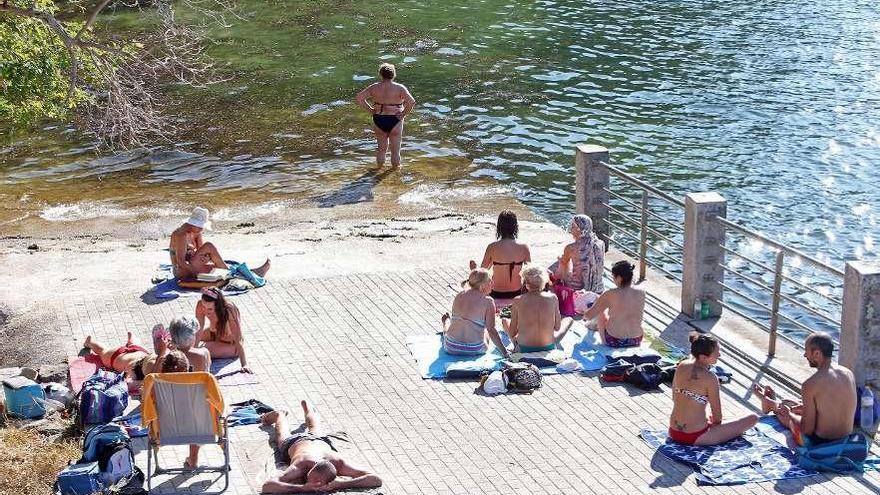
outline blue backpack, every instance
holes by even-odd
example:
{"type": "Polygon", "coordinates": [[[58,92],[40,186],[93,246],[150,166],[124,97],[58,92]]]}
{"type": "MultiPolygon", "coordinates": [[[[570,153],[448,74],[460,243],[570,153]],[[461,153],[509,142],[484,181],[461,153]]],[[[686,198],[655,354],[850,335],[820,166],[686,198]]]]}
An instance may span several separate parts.
{"type": "Polygon", "coordinates": [[[110,371],[100,370],[84,382],[81,390],[79,410],[79,417],[83,425],[109,423],[113,418],[122,415],[128,404],[129,396],[124,374],[110,371]]]}
{"type": "Polygon", "coordinates": [[[841,439],[813,446],[807,446],[799,448],[799,466],[806,469],[839,473],[860,472],[864,470],[864,464],[868,456],[870,443],[867,437],[861,432],[855,432],[841,439]]]}
{"type": "Polygon", "coordinates": [[[132,476],[135,464],[130,438],[124,427],[118,424],[111,423],[93,428],[84,436],[83,445],[83,456],[78,463],[97,462],[100,471],[99,480],[106,486],[111,486],[122,480],[132,476]]]}
{"type": "Polygon", "coordinates": [[[100,493],[104,487],[99,480],[99,469],[97,461],[96,462],[80,463],[68,466],[58,474],[55,485],[55,493],[59,495],[91,495],[95,493],[100,493]]]}

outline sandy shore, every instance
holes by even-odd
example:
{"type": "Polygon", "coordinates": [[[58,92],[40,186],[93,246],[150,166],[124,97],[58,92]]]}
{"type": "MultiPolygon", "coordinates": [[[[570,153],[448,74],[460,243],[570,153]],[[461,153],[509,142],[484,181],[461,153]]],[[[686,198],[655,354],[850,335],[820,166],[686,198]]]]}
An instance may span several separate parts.
{"type": "MultiPolygon", "coordinates": [[[[521,238],[529,240],[534,252],[558,252],[567,235],[560,229],[535,217],[514,199],[502,199],[489,205],[463,205],[456,210],[419,208],[389,210],[366,204],[329,208],[307,208],[284,211],[239,222],[218,222],[206,237],[219,246],[224,257],[248,262],[255,267],[268,258],[272,263],[269,279],[306,278],[357,273],[415,271],[439,264],[461,264],[464,277],[468,260],[481,257],[486,244],[494,239],[495,212],[504,207],[516,210],[521,220],[521,238]]],[[[0,275],[0,332],[7,344],[0,346],[0,365],[37,365],[63,358],[57,351],[55,323],[66,317],[64,299],[86,295],[98,301],[123,293],[137,297],[151,289],[150,281],[160,263],[168,263],[167,245],[170,233],[185,217],[173,221],[149,219],[131,222],[97,221],[35,226],[32,232],[3,238],[0,244],[0,259],[5,268],[0,275]]]]}

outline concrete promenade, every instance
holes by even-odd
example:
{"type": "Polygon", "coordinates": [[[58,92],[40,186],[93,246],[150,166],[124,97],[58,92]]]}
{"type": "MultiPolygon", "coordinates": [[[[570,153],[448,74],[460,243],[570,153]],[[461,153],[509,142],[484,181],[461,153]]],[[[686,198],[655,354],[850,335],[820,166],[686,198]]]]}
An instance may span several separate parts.
{"type": "MultiPolygon", "coordinates": [[[[434,333],[465,272],[462,267],[443,264],[425,271],[353,273],[316,278],[273,278],[267,286],[233,299],[241,311],[250,365],[260,379],[260,384],[222,387],[227,403],[254,398],[291,411],[294,426],[300,417],[299,399],[309,399],[331,430],[345,430],[353,441],[340,450],[380,474],[386,485],[372,493],[409,494],[774,493],[878,493],[880,475],[836,477],[829,476],[729,487],[698,487],[687,468],[655,454],[637,435],[640,427],[665,428],[671,406],[670,390],[646,394],[628,386],[602,384],[597,378],[573,374],[547,377],[543,388],[532,395],[481,396],[475,393],[477,383],[422,380],[404,343],[407,336],[434,333]]],[[[127,329],[135,329],[141,342],[148,342],[148,331],[156,322],[167,322],[176,314],[192,314],[196,297],[183,297],[169,302],[141,301],[142,288],[120,288],[116,296],[100,300],[78,296],[63,301],[61,325],[69,331],[69,353],[74,353],[87,333],[109,342],[121,341],[127,329]]],[[[255,425],[231,428],[232,464],[230,495],[259,493],[259,481],[271,456],[268,431],[255,425]]],[[[723,364],[736,371],[733,383],[724,386],[723,402],[727,418],[756,409],[757,401],[746,392],[757,375],[727,353],[723,364]]],[[[690,328],[673,306],[652,295],[647,308],[646,328],[671,340],[680,339],[690,328]]],[[[159,477],[153,493],[197,493],[219,487],[214,475],[159,477]]],[[[162,448],[162,463],[182,465],[185,448],[162,448]]],[[[219,448],[205,447],[202,462],[219,461],[219,448]]],[[[141,451],[136,458],[145,470],[146,456],[141,451]]]]}

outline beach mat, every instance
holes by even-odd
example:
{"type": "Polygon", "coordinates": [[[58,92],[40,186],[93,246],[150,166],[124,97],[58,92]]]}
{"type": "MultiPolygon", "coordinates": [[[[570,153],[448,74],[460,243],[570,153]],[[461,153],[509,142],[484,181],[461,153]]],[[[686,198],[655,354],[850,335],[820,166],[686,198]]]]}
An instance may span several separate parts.
{"type": "Polygon", "coordinates": [[[405,343],[416,362],[418,371],[421,377],[425,379],[442,379],[447,377],[447,370],[452,365],[457,369],[473,371],[478,376],[482,371],[498,369],[503,358],[494,348],[488,353],[476,356],[461,356],[448,354],[442,350],[442,334],[410,336],[405,343]]]}
{"type": "Polygon", "coordinates": [[[229,359],[216,359],[212,360],[210,371],[215,377],[221,386],[231,386],[257,384],[260,383],[259,377],[254,374],[244,373],[240,371],[241,365],[237,357],[229,359]]]}
{"type": "Polygon", "coordinates": [[[691,446],[672,443],[667,437],[667,430],[642,430],[640,434],[641,438],[663,456],[686,465],[694,469],[697,483],[701,485],[731,485],[815,476],[817,472],[799,467],[797,454],[756,428],[751,428],[741,437],[721,445],[713,446],[691,446]]]}
{"type": "Polygon", "coordinates": [[[90,353],[84,356],[72,356],[67,358],[71,390],[74,394],[78,394],[81,390],[84,382],[96,372],[101,366],[100,357],[90,353]]]}
{"type": "MultiPolygon", "coordinates": [[[[460,378],[470,378],[478,376],[484,371],[492,371],[500,368],[500,364],[503,359],[502,355],[494,348],[486,354],[475,356],[464,356],[447,354],[442,348],[442,334],[427,335],[408,337],[406,344],[417,364],[417,368],[421,377],[427,379],[460,378]]],[[[558,370],[555,363],[545,358],[554,351],[537,352],[518,354],[519,359],[538,365],[547,364],[539,367],[541,373],[545,375],[557,374],[567,372],[558,370]]],[[[568,349],[573,348],[582,338],[582,330],[577,327],[570,329],[560,344],[564,357],[569,355],[568,349]]],[[[510,343],[510,338],[501,330],[499,334],[506,346],[510,343]]]]}
{"type": "MultiPolygon", "coordinates": [[[[600,334],[596,331],[591,330],[586,332],[582,339],[573,346],[571,357],[579,362],[581,366],[581,371],[585,372],[598,371],[607,363],[615,352],[626,351],[635,348],[615,348],[602,344],[600,334]]],[[[650,349],[650,343],[644,338],[641,345],[638,349],[650,349]]]]}
{"type": "MultiPolygon", "coordinates": [[[[170,264],[160,264],[152,279],[154,285],[152,289],[153,295],[158,299],[165,300],[169,300],[184,296],[197,297],[201,297],[200,289],[204,286],[216,286],[218,282],[202,282],[188,287],[180,286],[180,280],[173,276],[172,267],[170,264]]],[[[229,296],[241,294],[248,290],[234,290],[230,284],[221,289],[225,296],[229,296]]],[[[228,265],[236,265],[239,263],[229,260],[225,260],[228,265]]],[[[184,281],[184,285],[192,285],[189,283],[184,281]]]]}

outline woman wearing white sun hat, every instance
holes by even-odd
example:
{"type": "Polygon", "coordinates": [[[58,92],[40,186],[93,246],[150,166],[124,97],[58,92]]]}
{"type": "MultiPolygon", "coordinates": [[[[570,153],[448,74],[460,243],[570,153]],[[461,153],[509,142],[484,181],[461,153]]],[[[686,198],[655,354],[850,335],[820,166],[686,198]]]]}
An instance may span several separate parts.
{"type": "MultiPolygon", "coordinates": [[[[183,279],[195,278],[199,273],[210,273],[214,268],[229,269],[215,246],[209,242],[204,242],[202,235],[203,230],[211,230],[211,224],[208,210],[202,207],[195,207],[187,221],[172,233],[169,248],[174,276],[183,279]]],[[[263,278],[270,267],[269,259],[263,265],[253,270],[253,272],[263,278]]]]}
{"type": "Polygon", "coordinates": [[[226,265],[215,246],[209,242],[204,242],[202,235],[203,230],[211,230],[211,224],[208,209],[201,207],[195,207],[186,222],[175,230],[172,234],[169,248],[174,275],[179,278],[194,278],[200,273],[209,273],[215,268],[228,269],[226,265]]]}

